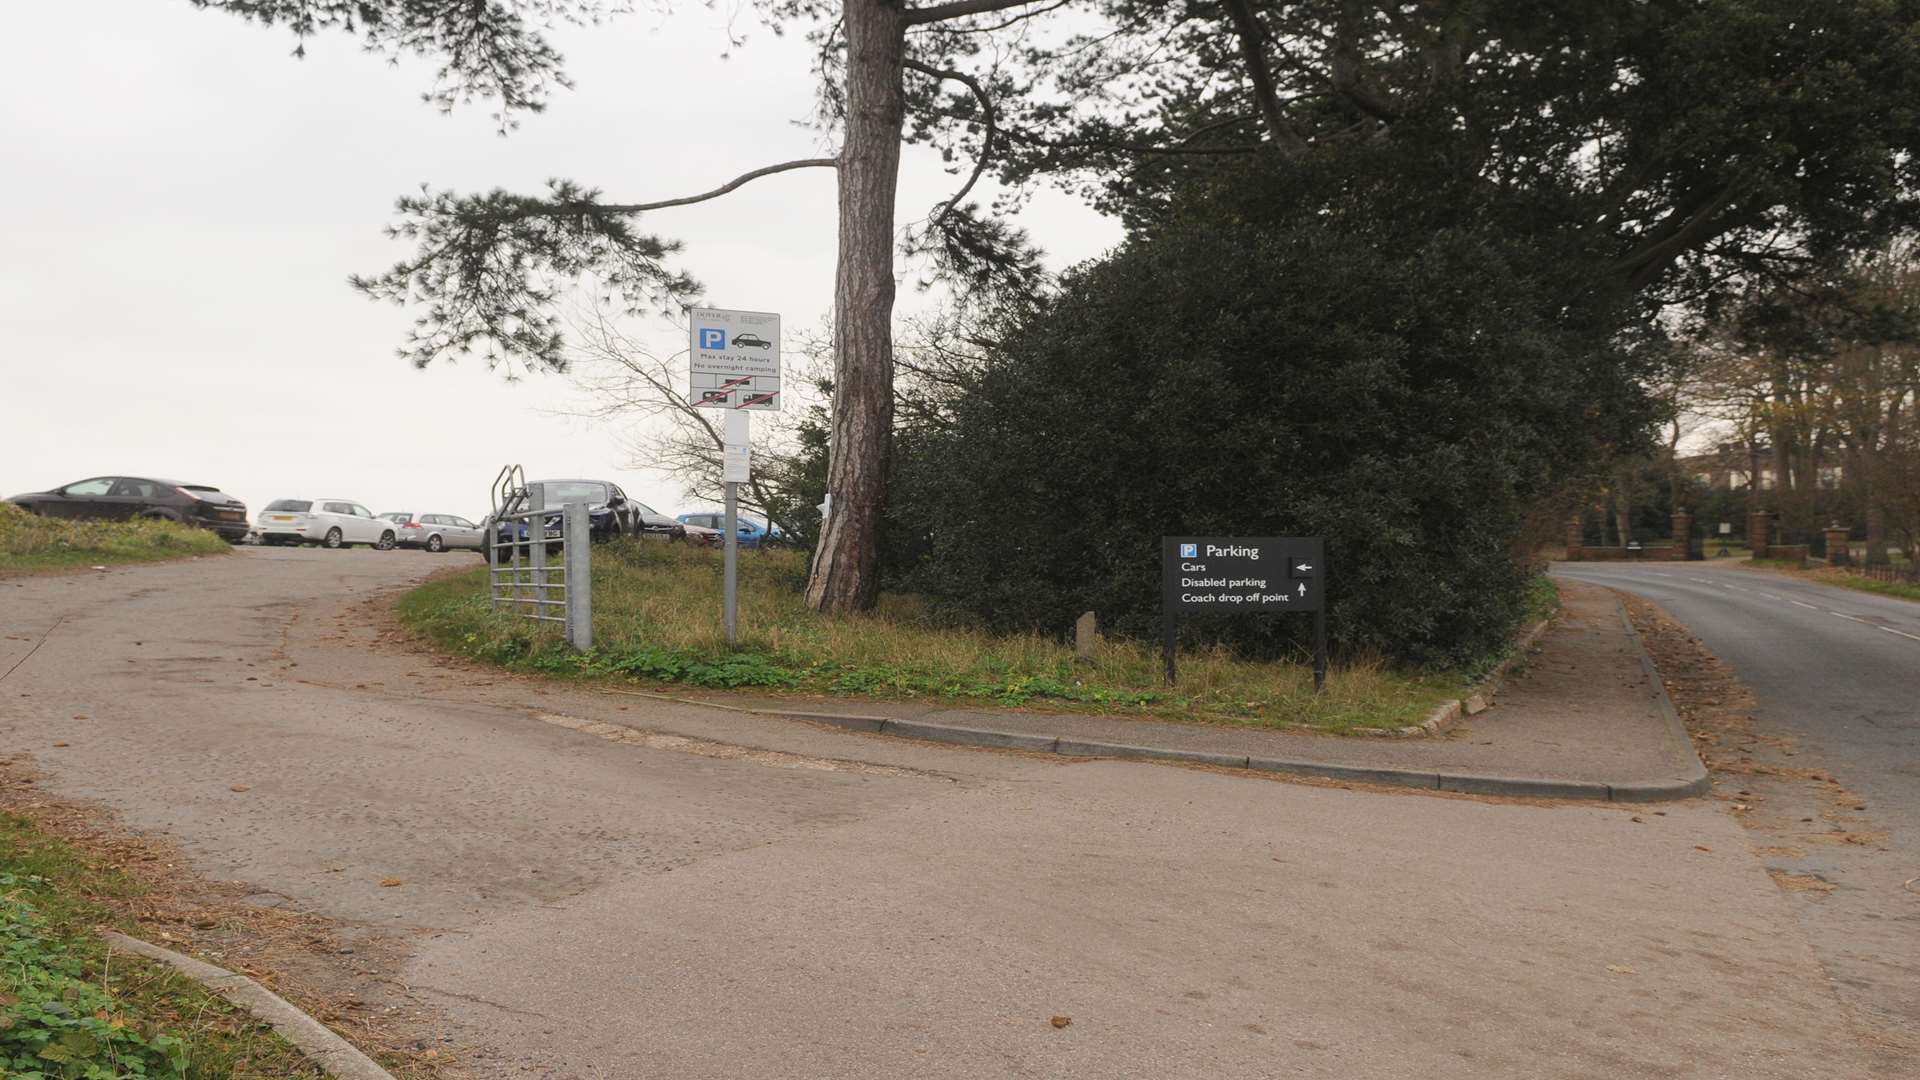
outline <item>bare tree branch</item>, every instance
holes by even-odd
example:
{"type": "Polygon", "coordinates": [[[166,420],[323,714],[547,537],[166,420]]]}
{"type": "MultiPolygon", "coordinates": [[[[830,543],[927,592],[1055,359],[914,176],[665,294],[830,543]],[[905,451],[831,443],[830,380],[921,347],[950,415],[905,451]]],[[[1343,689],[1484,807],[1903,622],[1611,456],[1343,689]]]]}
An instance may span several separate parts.
{"type": "Polygon", "coordinates": [[[906,12],[906,25],[911,26],[947,21],[972,15],[995,12],[1030,5],[1038,0],[952,0],[952,2],[937,4],[930,7],[908,8],[906,12]]]}
{"type": "Polygon", "coordinates": [[[1234,24],[1242,59],[1260,111],[1274,146],[1290,157],[1298,156],[1308,149],[1307,142],[1287,119],[1262,47],[1264,35],[1248,0],[1226,0],[1226,6],[1234,24]]]}
{"type": "Polygon", "coordinates": [[[833,168],[838,166],[838,158],[813,158],[794,160],[767,166],[745,173],[714,189],[700,194],[647,203],[627,204],[608,204],[597,208],[603,211],[622,213],[637,213],[703,202],[725,195],[758,178],[797,169],[822,167],[833,168]]]}
{"type": "Polygon", "coordinates": [[[992,160],[998,131],[995,108],[983,85],[971,75],[955,70],[937,68],[909,57],[904,62],[904,67],[936,78],[959,82],[971,91],[980,104],[986,129],[981,149],[976,159],[973,171],[963,185],[940,209],[929,222],[929,228],[938,228],[953,210],[974,188],[992,160]]]}

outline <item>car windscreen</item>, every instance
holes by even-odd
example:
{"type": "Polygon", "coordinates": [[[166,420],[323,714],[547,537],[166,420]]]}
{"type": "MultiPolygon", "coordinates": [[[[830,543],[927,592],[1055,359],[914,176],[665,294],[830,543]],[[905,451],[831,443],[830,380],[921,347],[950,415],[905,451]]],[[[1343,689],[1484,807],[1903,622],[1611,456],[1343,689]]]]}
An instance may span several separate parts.
{"type": "Polygon", "coordinates": [[[595,482],[544,482],[542,486],[545,504],[549,507],[566,503],[584,501],[597,505],[606,503],[608,497],[606,485],[595,482]]]}
{"type": "Polygon", "coordinates": [[[309,512],[313,504],[310,500],[290,500],[284,499],[273,501],[267,505],[266,510],[270,511],[293,512],[309,512]]]}

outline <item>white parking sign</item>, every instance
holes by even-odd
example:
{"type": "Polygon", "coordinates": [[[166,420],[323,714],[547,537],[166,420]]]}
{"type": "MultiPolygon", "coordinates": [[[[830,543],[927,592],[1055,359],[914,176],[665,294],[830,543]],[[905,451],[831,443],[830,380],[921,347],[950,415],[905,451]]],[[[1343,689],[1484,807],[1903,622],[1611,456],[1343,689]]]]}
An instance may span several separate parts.
{"type": "Polygon", "coordinates": [[[690,399],[696,406],[728,409],[779,410],[781,406],[780,319],[779,314],[722,309],[690,308],[690,399]]]}

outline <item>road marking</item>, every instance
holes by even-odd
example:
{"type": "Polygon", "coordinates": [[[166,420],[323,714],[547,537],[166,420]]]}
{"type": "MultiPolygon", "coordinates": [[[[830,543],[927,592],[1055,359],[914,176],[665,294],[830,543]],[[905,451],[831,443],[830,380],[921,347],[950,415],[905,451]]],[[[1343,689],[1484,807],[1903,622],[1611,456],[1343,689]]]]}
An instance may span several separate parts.
{"type": "Polygon", "coordinates": [[[1886,632],[1907,638],[1916,641],[1920,641],[1920,635],[1916,635],[1881,625],[1879,628],[1886,632]]]}
{"type": "Polygon", "coordinates": [[[1689,580],[1700,583],[1713,584],[1712,580],[1703,578],[1690,576],[1689,580]]]}
{"type": "Polygon", "coordinates": [[[1747,592],[1748,590],[1742,587],[1731,585],[1723,585],[1722,587],[1732,591],[1747,592]]]}
{"type": "Polygon", "coordinates": [[[1773,600],[1779,600],[1784,599],[1779,595],[1762,592],[1759,592],[1758,595],[1773,600]]]}
{"type": "Polygon", "coordinates": [[[1828,613],[1837,617],[1861,623],[1867,623],[1867,620],[1841,612],[1829,611],[1828,613]]]}
{"type": "Polygon", "coordinates": [[[1820,610],[1814,605],[1797,600],[1790,601],[1790,602],[1800,607],[1816,610],[1820,610]]]}

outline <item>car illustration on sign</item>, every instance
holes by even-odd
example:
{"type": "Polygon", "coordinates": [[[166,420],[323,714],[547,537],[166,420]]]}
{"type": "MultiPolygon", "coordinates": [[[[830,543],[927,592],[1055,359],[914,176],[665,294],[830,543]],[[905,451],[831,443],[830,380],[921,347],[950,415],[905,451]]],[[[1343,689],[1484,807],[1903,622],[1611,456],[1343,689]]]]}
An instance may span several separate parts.
{"type": "Polygon", "coordinates": [[[732,338],[732,346],[736,348],[749,347],[763,349],[771,348],[772,342],[753,334],[739,334],[732,338]]]}

